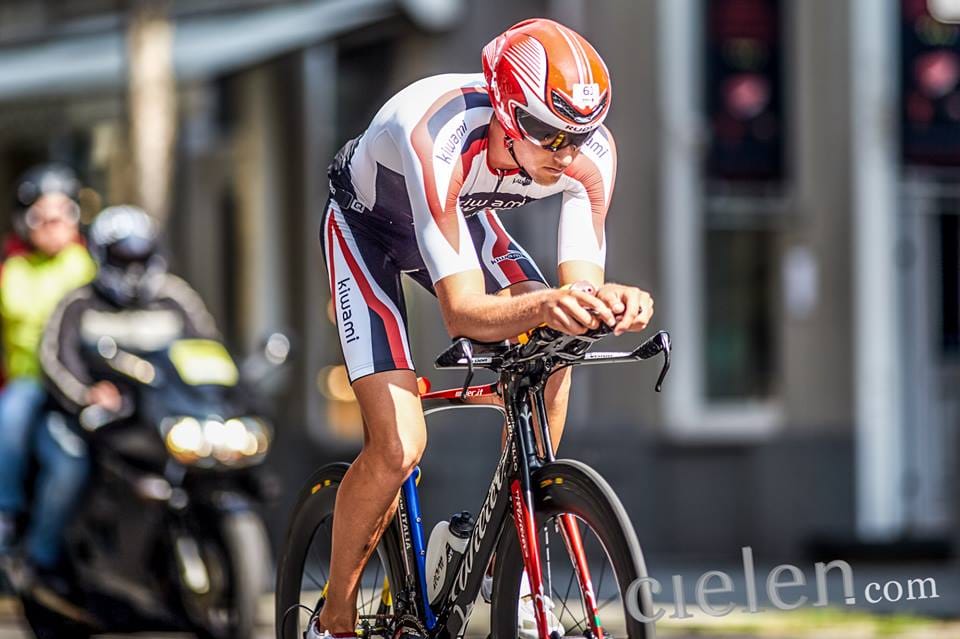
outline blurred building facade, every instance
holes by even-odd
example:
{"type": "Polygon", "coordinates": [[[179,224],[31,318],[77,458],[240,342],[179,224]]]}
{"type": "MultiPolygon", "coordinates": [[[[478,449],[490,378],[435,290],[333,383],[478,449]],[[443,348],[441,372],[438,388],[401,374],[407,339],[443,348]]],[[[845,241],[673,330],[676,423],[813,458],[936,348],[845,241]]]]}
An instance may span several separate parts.
{"type": "MultiPolygon", "coordinates": [[[[518,0],[508,3],[347,0],[280,2],[207,0],[169,3],[179,95],[172,212],[168,229],[174,265],[201,291],[234,347],[250,349],[267,330],[287,327],[298,339],[297,380],[282,403],[281,439],[274,462],[294,482],[320,459],[349,453],[359,416],[336,370],[340,352],[326,309],[329,297],[316,232],[326,195],[325,167],[339,145],[355,136],[390,94],[426,74],[479,71],[480,47],[510,24],[530,16],[551,16],[582,32],[605,57],[614,79],[614,104],[607,123],[617,139],[620,169],[608,225],[608,278],[650,289],[658,304],[653,328],[671,330],[677,354],[662,397],[653,393],[654,366],[577,373],[566,444],[609,478],[624,498],[648,554],[737,556],[745,544],[773,556],[797,557],[815,537],[834,536],[886,541],[904,536],[960,539],[957,463],[960,403],[960,190],[949,152],[959,153],[960,101],[956,54],[960,31],[930,18],[923,0],[644,0],[640,1],[518,0]]],[[[123,46],[128,2],[0,2],[0,194],[28,163],[50,156],[76,164],[94,190],[89,206],[124,199],[129,192],[129,141],[123,46]]],[[[556,201],[504,215],[506,225],[546,268],[555,260],[556,201]]],[[[434,300],[410,289],[411,339],[423,372],[447,340],[434,300]]],[[[441,458],[430,466],[445,479],[468,467],[482,477],[493,459],[468,460],[454,469],[441,458]]],[[[470,430],[456,441],[493,438],[470,430]]]]}

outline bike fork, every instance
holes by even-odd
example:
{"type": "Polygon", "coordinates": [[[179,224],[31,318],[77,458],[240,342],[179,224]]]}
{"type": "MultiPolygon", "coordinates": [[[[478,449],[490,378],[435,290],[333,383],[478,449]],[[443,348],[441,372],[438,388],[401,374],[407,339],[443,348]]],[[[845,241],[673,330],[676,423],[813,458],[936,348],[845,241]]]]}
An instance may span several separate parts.
{"type": "MultiPolygon", "coordinates": [[[[520,542],[523,561],[530,587],[538,629],[541,639],[548,639],[550,634],[545,607],[539,545],[533,510],[527,504],[519,480],[514,480],[511,486],[511,494],[514,512],[514,520],[520,542]]],[[[593,637],[603,639],[604,633],[600,619],[594,591],[580,533],[574,516],[570,514],[561,515],[561,533],[576,574],[593,637]]]]}
{"type": "Polygon", "coordinates": [[[574,515],[567,513],[560,515],[561,523],[561,531],[568,553],[573,561],[573,565],[579,584],[585,608],[593,636],[597,639],[604,639],[604,634],[600,619],[591,577],[586,559],[581,536],[574,515]]]}
{"type": "Polygon", "coordinates": [[[538,539],[531,500],[526,499],[519,479],[514,479],[511,485],[511,495],[514,519],[520,544],[523,561],[529,583],[538,631],[541,639],[549,639],[550,633],[547,620],[543,589],[543,577],[541,567],[538,539]]]}
{"type": "MultiPolygon", "coordinates": [[[[575,518],[572,514],[566,513],[560,516],[560,532],[576,573],[585,610],[588,616],[591,630],[596,639],[604,639],[603,629],[600,619],[591,577],[584,550],[581,536],[575,518]]],[[[548,461],[554,461],[553,447],[548,426],[548,417],[542,391],[531,393],[531,400],[538,419],[546,457],[548,461]]],[[[538,553],[538,545],[534,529],[532,535],[534,550],[538,553]]],[[[527,558],[524,551],[525,566],[527,558]]],[[[528,568],[528,575],[533,578],[528,568]]]]}

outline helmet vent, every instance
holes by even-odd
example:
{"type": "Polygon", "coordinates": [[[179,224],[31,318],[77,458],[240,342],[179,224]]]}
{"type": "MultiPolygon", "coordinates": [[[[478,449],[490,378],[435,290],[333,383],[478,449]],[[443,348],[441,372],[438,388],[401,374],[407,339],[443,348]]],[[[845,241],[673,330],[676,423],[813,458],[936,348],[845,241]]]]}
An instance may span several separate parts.
{"type": "Polygon", "coordinates": [[[580,124],[589,124],[596,119],[596,115],[603,111],[606,105],[609,93],[605,93],[601,98],[595,108],[585,115],[580,113],[571,105],[566,100],[555,88],[551,93],[552,104],[555,110],[568,119],[580,124]]]}

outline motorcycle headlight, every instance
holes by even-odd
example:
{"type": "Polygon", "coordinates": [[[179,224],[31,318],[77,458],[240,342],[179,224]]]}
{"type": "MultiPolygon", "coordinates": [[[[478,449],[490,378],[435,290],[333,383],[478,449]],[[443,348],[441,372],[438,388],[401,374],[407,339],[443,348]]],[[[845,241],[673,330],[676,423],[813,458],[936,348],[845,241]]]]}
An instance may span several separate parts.
{"type": "Polygon", "coordinates": [[[260,462],[270,447],[271,430],[268,424],[256,417],[242,417],[225,420],[213,417],[201,421],[193,417],[168,418],[163,427],[165,445],[172,456],[180,462],[187,465],[212,466],[218,463],[234,468],[260,462]]]}
{"type": "Polygon", "coordinates": [[[192,417],[181,417],[169,421],[164,439],[168,451],[179,461],[186,464],[191,464],[209,456],[212,452],[212,447],[205,437],[199,421],[192,417]]]}

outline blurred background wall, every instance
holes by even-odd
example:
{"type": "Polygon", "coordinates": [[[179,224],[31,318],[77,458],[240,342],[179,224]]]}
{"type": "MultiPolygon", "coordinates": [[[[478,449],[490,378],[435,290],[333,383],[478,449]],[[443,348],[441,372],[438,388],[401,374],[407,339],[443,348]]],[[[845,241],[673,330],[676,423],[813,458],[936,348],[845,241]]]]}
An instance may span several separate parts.
{"type": "MultiPolygon", "coordinates": [[[[85,214],[135,196],[139,184],[165,171],[137,165],[130,60],[135,16],[146,7],[169,27],[173,104],[167,227],[174,268],[202,292],[233,348],[248,351],[271,328],[291,330],[299,353],[291,383],[277,403],[278,445],[271,460],[288,488],[271,521],[279,538],[295,487],[321,461],[349,457],[358,445],[359,415],[343,376],[316,234],[327,191],[325,169],[336,148],[357,134],[391,94],[423,75],[480,71],[479,49],[501,30],[528,16],[550,16],[582,32],[604,56],[611,70],[615,97],[608,125],[617,139],[620,169],[608,225],[608,279],[641,285],[658,300],[653,328],[672,331],[677,357],[662,397],[653,393],[654,367],[578,371],[563,451],[595,464],[622,494],[648,555],[736,559],[743,544],[772,557],[795,557],[822,542],[934,542],[928,549],[960,541],[957,464],[960,387],[960,28],[933,19],[924,0],[513,0],[509,2],[449,2],[444,0],[182,1],[157,2],[0,0],[0,199],[9,202],[13,177],[31,163],[50,158],[72,163],[86,180],[85,214]]],[[[478,504],[500,439],[496,427],[471,415],[435,424],[425,465],[429,521],[478,504]]],[[[507,225],[545,268],[554,262],[559,201],[546,201],[503,216],[507,225]]],[[[432,357],[448,342],[432,297],[409,289],[411,336],[421,374],[430,374],[432,357]]]]}

